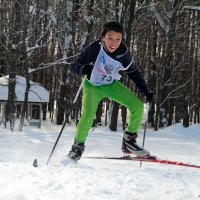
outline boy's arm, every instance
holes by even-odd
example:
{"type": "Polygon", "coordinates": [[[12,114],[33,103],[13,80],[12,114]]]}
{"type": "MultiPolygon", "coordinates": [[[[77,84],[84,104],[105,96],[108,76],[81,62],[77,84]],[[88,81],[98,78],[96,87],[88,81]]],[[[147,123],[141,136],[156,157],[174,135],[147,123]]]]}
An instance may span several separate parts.
{"type": "Polygon", "coordinates": [[[152,91],[150,91],[147,84],[145,80],[138,69],[138,67],[134,72],[128,73],[127,73],[130,78],[136,85],[143,94],[145,95],[148,102],[153,100],[154,96],[152,91]]]}
{"type": "Polygon", "coordinates": [[[127,60],[131,63],[129,68],[125,71],[130,78],[136,85],[141,92],[146,96],[147,100],[148,101],[152,101],[153,99],[153,92],[149,90],[147,83],[139,70],[137,65],[136,64],[132,62],[132,57],[129,53],[129,56],[127,60]]]}
{"type": "Polygon", "coordinates": [[[93,69],[93,65],[91,65],[95,59],[95,50],[96,50],[93,44],[91,44],[83,51],[81,53],[78,57],[74,62],[70,64],[69,69],[72,74],[81,75],[83,75],[91,73],[92,69],[93,69]]]}

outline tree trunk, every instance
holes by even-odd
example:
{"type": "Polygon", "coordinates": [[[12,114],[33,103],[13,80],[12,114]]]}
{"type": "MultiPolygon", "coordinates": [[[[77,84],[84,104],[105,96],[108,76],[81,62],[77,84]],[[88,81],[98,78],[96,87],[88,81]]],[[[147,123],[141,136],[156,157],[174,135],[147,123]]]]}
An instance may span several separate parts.
{"type": "MultiPolygon", "coordinates": [[[[66,94],[69,82],[68,71],[67,66],[65,65],[63,70],[62,79],[62,84],[61,84],[59,96],[58,101],[58,106],[57,121],[57,125],[61,125],[63,123],[65,116],[67,121],[69,124],[69,120],[68,118],[71,108],[71,106],[70,105],[67,109],[66,107],[67,99],[66,94]],[[67,110],[66,117],[65,114],[65,110],[67,110]]],[[[66,13],[65,33],[64,45],[63,58],[66,59],[72,54],[70,47],[72,41],[73,31],[73,10],[74,4],[72,0],[67,0],[66,3],[65,7],[66,13]]]]}
{"type": "Polygon", "coordinates": [[[123,106],[121,108],[122,124],[122,128],[124,131],[127,127],[127,108],[123,106]]]}
{"type": "Polygon", "coordinates": [[[29,76],[27,73],[26,80],[26,88],[25,93],[23,106],[21,115],[20,122],[18,130],[21,131],[23,130],[23,127],[26,114],[28,106],[28,99],[30,87],[30,81],[29,76]]]}
{"type": "Polygon", "coordinates": [[[57,120],[56,124],[59,125],[61,125],[64,121],[64,117],[66,104],[65,100],[66,86],[66,70],[63,71],[63,75],[62,77],[63,83],[60,88],[60,91],[58,101],[57,119],[57,120]]]}
{"type": "Polygon", "coordinates": [[[96,112],[96,116],[95,125],[102,125],[101,116],[102,118],[102,113],[103,99],[99,104],[96,112]]]}
{"type": "Polygon", "coordinates": [[[109,127],[111,131],[117,131],[117,120],[118,122],[117,118],[118,120],[119,105],[118,103],[113,101],[113,103],[111,113],[111,119],[109,127]]]}

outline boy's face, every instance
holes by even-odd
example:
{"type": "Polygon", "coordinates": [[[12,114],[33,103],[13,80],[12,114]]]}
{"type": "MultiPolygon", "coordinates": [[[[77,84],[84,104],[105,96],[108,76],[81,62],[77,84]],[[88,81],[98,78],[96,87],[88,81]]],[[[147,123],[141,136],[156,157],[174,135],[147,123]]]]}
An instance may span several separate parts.
{"type": "Polygon", "coordinates": [[[122,33],[111,30],[112,31],[108,31],[102,39],[103,42],[104,40],[104,43],[107,49],[110,53],[113,53],[120,45],[122,41],[122,33]]]}

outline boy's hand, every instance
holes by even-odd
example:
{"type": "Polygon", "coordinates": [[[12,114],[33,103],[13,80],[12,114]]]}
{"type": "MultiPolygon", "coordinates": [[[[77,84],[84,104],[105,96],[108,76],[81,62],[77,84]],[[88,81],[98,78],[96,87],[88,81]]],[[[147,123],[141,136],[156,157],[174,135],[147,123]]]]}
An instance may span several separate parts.
{"type": "Polygon", "coordinates": [[[93,69],[93,65],[85,65],[82,69],[82,73],[83,75],[87,75],[89,78],[91,74],[93,69]]]}

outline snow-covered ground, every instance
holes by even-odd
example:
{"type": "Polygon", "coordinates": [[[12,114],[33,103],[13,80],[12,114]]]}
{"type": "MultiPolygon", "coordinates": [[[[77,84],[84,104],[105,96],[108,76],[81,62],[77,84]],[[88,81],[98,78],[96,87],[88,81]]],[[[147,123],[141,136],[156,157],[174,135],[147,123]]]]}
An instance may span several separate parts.
{"type": "MultiPolygon", "coordinates": [[[[11,132],[0,127],[0,200],[105,200],[185,200],[200,199],[200,169],[150,163],[143,163],[140,169],[140,162],[113,160],[100,160],[82,159],[76,164],[72,164],[57,167],[51,165],[59,163],[70,149],[72,144],[75,131],[75,126],[66,126],[48,166],[45,164],[49,156],[61,128],[60,126],[54,126],[50,124],[44,124],[42,129],[25,127],[23,132],[11,132]],[[31,165],[35,157],[38,159],[40,167],[35,168],[31,165]]],[[[155,132],[149,129],[147,131],[145,146],[151,153],[161,158],[180,161],[200,165],[200,124],[194,125],[186,129],[179,124],[155,132]]],[[[121,156],[121,145],[122,131],[112,132],[105,127],[100,127],[89,133],[84,156],[121,156]]],[[[138,143],[142,144],[143,130],[141,129],[139,136],[138,143]]]]}

